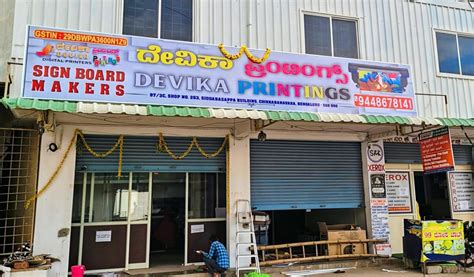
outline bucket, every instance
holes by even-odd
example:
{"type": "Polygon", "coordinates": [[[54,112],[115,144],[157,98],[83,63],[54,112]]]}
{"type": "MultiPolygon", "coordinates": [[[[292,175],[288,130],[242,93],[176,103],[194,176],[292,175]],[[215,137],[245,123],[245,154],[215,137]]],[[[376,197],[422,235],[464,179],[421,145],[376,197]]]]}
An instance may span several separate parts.
{"type": "Polygon", "coordinates": [[[72,266],[71,269],[72,277],[83,277],[84,275],[85,270],[85,266],[83,265],[74,265],[76,266],[72,266]]]}

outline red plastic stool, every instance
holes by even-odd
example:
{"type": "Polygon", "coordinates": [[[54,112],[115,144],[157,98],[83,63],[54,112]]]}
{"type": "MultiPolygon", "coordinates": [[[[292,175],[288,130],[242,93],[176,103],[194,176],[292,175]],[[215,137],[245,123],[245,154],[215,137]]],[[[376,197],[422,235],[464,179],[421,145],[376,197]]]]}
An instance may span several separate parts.
{"type": "Polygon", "coordinates": [[[76,266],[72,266],[71,269],[72,277],[83,277],[84,275],[85,270],[86,270],[84,265],[74,265],[76,266]]]}

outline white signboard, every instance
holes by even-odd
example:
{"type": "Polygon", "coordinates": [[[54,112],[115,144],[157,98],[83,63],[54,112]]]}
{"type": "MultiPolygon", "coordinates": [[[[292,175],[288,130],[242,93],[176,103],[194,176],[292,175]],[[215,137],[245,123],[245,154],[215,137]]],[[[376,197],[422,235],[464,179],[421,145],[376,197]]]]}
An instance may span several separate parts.
{"type": "Polygon", "coordinates": [[[452,208],[454,212],[474,211],[474,191],[473,174],[466,172],[449,172],[449,178],[451,197],[452,208]]]}
{"type": "Polygon", "coordinates": [[[106,230],[108,231],[96,231],[96,235],[95,242],[111,242],[112,236],[112,231],[110,230],[106,230]]]}
{"type": "Polygon", "coordinates": [[[409,176],[409,172],[386,172],[385,177],[385,181],[387,193],[388,203],[388,209],[390,213],[412,213],[411,199],[410,186],[409,176]]]}
{"type": "Polygon", "coordinates": [[[377,253],[383,255],[391,255],[391,246],[389,241],[390,232],[388,223],[389,215],[387,195],[387,191],[385,181],[385,163],[383,142],[381,139],[380,141],[369,143],[367,147],[367,164],[370,201],[371,221],[371,231],[373,239],[386,239],[388,243],[377,244],[377,253]]]}
{"type": "MultiPolygon", "coordinates": [[[[30,26],[27,30],[26,55],[24,65],[23,98],[71,101],[89,101],[107,103],[126,103],[131,104],[185,106],[314,112],[326,112],[356,114],[383,114],[405,116],[417,116],[410,66],[336,57],[277,52],[271,52],[268,59],[259,64],[252,62],[245,54],[234,60],[227,59],[216,45],[210,45],[123,35],[105,34],[30,26]]],[[[249,53],[257,57],[263,57],[264,51],[251,49],[249,53]]],[[[239,53],[239,48],[225,47],[229,53],[239,53]]]]}
{"type": "Polygon", "coordinates": [[[204,231],[204,224],[200,224],[198,225],[191,225],[191,234],[198,233],[203,233],[204,231]]]}

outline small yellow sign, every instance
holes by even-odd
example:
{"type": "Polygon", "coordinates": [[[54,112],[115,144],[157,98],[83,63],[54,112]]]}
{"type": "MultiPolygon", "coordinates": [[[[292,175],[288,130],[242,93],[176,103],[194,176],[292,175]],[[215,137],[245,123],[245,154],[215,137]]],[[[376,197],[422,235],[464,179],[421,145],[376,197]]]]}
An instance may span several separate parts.
{"type": "Polygon", "coordinates": [[[464,247],[464,242],[463,225],[461,221],[422,221],[422,241],[423,249],[422,262],[432,259],[428,258],[434,254],[454,256],[459,255],[463,255],[465,250],[464,247]]]}

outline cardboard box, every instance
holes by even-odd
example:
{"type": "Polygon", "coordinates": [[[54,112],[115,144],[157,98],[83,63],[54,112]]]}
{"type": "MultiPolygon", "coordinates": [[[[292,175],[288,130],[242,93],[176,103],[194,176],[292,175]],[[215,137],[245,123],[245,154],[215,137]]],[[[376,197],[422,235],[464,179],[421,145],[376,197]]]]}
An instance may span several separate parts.
{"type": "MultiPolygon", "coordinates": [[[[350,240],[363,240],[367,238],[365,230],[361,229],[357,229],[357,227],[352,225],[344,224],[346,225],[327,225],[327,241],[350,240]]],[[[338,245],[334,244],[330,244],[328,248],[328,254],[331,255],[354,254],[366,254],[367,250],[363,243],[355,243],[351,244],[342,244],[338,245]]]]}

